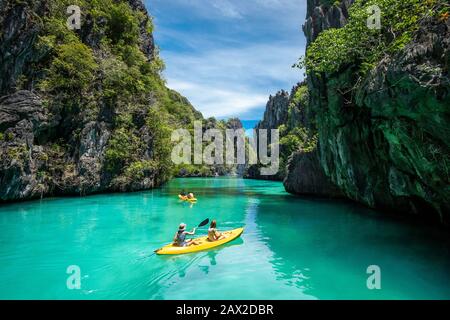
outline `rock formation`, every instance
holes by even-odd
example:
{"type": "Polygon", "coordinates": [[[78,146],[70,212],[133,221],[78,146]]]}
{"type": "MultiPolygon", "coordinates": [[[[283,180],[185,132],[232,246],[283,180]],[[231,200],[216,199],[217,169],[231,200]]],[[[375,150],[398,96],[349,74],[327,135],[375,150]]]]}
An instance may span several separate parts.
{"type": "MultiPolygon", "coordinates": [[[[374,208],[423,216],[431,220],[446,224],[450,224],[449,149],[450,125],[450,85],[448,73],[450,46],[449,20],[430,18],[422,21],[411,42],[399,52],[387,55],[363,78],[358,80],[355,65],[349,65],[337,73],[318,76],[308,74],[309,108],[314,115],[319,140],[317,157],[325,174],[345,196],[374,208]],[[349,91],[358,84],[358,89],[350,96],[349,91]]],[[[343,1],[337,6],[324,5],[325,1],[311,0],[308,4],[308,16],[304,29],[309,45],[323,30],[344,26],[348,17],[348,8],[355,1],[343,1]]],[[[313,192],[314,188],[309,187],[310,176],[304,163],[309,156],[294,155],[290,164],[285,184],[288,191],[301,194],[313,192]],[[305,180],[299,179],[303,173],[305,180]]]]}
{"type": "Polygon", "coordinates": [[[7,0],[0,3],[0,202],[29,199],[52,195],[81,195],[109,191],[134,191],[158,186],[170,178],[168,129],[186,125],[202,117],[182,95],[167,88],[159,74],[161,63],[153,40],[151,20],[141,0],[105,1],[102,7],[88,1],[78,1],[82,11],[82,29],[70,31],[66,25],[67,13],[63,1],[17,1],[7,0]]]}

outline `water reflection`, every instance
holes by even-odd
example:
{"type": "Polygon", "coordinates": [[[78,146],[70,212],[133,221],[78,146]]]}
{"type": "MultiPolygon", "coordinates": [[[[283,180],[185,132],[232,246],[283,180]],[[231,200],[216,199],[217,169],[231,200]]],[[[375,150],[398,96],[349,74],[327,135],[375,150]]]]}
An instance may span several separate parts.
{"type": "MultiPolygon", "coordinates": [[[[275,272],[276,279],[283,280],[287,285],[296,287],[305,293],[309,289],[309,284],[304,282],[310,278],[304,274],[308,271],[294,265],[290,265],[285,256],[280,256],[272,245],[273,241],[281,245],[284,241],[277,241],[278,239],[265,231],[264,224],[261,220],[270,213],[265,210],[264,201],[277,201],[272,199],[261,199],[254,197],[248,197],[247,201],[245,221],[246,228],[258,242],[264,245],[265,250],[259,250],[265,252],[264,256],[260,254],[261,259],[265,259],[271,266],[275,272]],[[286,271],[291,270],[291,272],[286,271]]],[[[286,217],[282,214],[278,216],[278,220],[282,220],[286,217]]],[[[283,234],[284,230],[277,230],[278,234],[283,234]]]]}
{"type": "Polygon", "coordinates": [[[436,237],[439,232],[431,232],[424,227],[387,218],[368,209],[346,202],[295,200],[287,198],[276,202],[262,200],[259,208],[262,213],[257,215],[257,223],[262,226],[261,231],[267,245],[273,252],[271,262],[278,278],[308,294],[324,299],[375,299],[384,298],[393,299],[416,298],[421,299],[433,296],[440,297],[448,288],[436,288],[433,292],[419,288],[433,288],[437,283],[436,278],[449,279],[449,273],[443,270],[450,265],[448,249],[448,237],[441,237],[439,243],[447,243],[447,249],[443,250],[432,244],[436,239],[430,241],[430,236],[436,237]],[[367,275],[366,268],[374,263],[383,269],[384,292],[368,290],[366,286],[367,275]],[[405,290],[405,287],[416,287],[412,290],[405,290]],[[422,270],[434,270],[431,274],[422,270]],[[411,286],[411,279],[416,282],[411,286]],[[416,278],[421,273],[421,279],[416,278]]]}

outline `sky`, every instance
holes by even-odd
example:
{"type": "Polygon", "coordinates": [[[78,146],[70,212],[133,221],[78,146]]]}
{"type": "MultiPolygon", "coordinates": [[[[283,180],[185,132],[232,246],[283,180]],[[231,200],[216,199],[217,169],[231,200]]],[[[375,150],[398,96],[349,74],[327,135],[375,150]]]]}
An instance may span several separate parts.
{"type": "Polygon", "coordinates": [[[233,117],[238,117],[243,120],[252,120],[261,119],[269,96],[282,89],[290,91],[293,86],[303,78],[303,71],[291,67],[303,53],[306,41],[301,28],[306,16],[306,0],[145,0],[146,7],[154,19],[155,29],[154,36],[161,55],[167,67],[163,74],[169,87],[176,90],[188,98],[197,110],[201,111],[205,117],[213,116],[219,119],[233,117]]]}

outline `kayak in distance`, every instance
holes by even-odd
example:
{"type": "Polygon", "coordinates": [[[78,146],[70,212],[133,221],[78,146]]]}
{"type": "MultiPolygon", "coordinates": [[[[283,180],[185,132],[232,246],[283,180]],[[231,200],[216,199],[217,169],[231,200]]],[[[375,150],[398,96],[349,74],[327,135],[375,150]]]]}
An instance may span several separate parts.
{"type": "Polygon", "coordinates": [[[237,229],[221,232],[225,237],[224,239],[213,241],[208,240],[208,236],[197,238],[192,240],[199,244],[181,247],[179,246],[175,246],[171,243],[159,249],[155,250],[155,253],[159,255],[173,255],[190,253],[197,252],[220,246],[224,244],[232,241],[240,236],[243,232],[245,228],[237,228],[237,229]]]}
{"type": "Polygon", "coordinates": [[[198,200],[195,198],[189,198],[186,196],[178,195],[179,199],[183,201],[191,202],[195,202],[198,200]]]}

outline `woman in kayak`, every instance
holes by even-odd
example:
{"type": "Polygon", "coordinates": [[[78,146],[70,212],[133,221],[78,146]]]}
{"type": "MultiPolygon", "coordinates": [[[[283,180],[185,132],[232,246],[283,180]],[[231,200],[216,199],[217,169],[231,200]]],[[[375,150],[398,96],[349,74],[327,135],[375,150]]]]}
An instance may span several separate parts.
{"type": "Polygon", "coordinates": [[[189,235],[194,235],[197,228],[193,228],[192,232],[187,232],[186,229],[186,224],[182,223],[181,223],[178,230],[175,235],[173,240],[173,244],[176,246],[183,247],[193,245],[197,245],[198,243],[192,239],[187,239],[186,241],[186,236],[189,235]]]}
{"type": "Polygon", "coordinates": [[[213,220],[210,225],[210,227],[208,230],[208,240],[211,241],[216,241],[221,240],[226,238],[222,233],[218,232],[217,227],[216,229],[217,225],[216,220],[213,220]]]}

